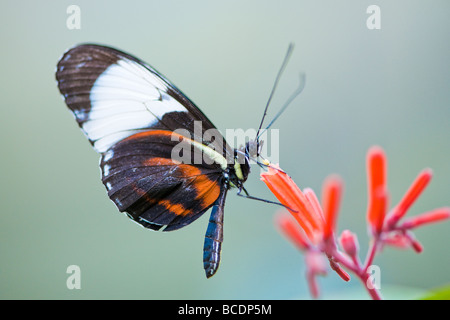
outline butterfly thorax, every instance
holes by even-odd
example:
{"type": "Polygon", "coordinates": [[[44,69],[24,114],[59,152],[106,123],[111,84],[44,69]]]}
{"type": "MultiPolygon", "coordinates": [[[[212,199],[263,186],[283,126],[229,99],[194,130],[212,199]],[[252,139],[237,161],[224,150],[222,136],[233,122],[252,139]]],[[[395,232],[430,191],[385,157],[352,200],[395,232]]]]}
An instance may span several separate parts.
{"type": "Polygon", "coordinates": [[[254,159],[259,156],[260,148],[262,145],[259,141],[255,140],[249,140],[245,146],[241,146],[239,149],[235,149],[234,154],[234,164],[229,164],[227,169],[224,173],[224,176],[230,187],[235,187],[241,189],[244,183],[247,179],[250,172],[250,165],[249,163],[250,159],[254,159]]]}

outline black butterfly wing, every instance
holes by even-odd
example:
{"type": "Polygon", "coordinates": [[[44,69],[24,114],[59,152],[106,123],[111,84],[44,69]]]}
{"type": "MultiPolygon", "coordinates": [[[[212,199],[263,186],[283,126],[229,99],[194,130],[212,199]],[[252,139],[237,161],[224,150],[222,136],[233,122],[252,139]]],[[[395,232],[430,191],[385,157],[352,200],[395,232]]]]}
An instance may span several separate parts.
{"type": "Polygon", "coordinates": [[[58,63],[56,74],[59,89],[64,98],[66,103],[73,113],[78,123],[96,150],[101,153],[107,150],[119,141],[133,134],[151,129],[178,130],[187,130],[194,140],[209,146],[233,162],[234,155],[233,150],[228,144],[212,123],[195,104],[186,97],[179,89],[153,68],[144,62],[133,56],[113,48],[92,44],[83,44],[68,50],[63,56],[58,63]],[[210,134],[203,134],[209,130],[210,134]]]}
{"type": "Polygon", "coordinates": [[[225,188],[221,180],[226,161],[232,161],[233,151],[211,122],[185,95],[153,68],[133,56],[109,47],[88,44],[78,46],[66,52],[58,63],[56,75],[60,91],[79,125],[97,152],[101,153],[102,180],[106,187],[110,198],[122,212],[127,212],[132,219],[151,229],[173,230],[189,224],[211,207],[219,196],[221,188],[225,188]],[[184,162],[173,160],[172,152],[175,146],[179,147],[184,138],[185,150],[190,150],[191,161],[184,162]],[[174,130],[182,138],[173,140],[174,130]],[[208,135],[204,133],[208,130],[214,131],[208,135]]]}

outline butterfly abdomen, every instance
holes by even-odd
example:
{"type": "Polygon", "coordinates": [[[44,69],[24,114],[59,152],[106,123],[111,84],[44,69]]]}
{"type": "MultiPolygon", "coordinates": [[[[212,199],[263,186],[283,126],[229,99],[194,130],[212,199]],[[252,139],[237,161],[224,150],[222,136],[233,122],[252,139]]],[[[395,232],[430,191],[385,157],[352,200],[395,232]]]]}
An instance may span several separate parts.
{"type": "Polygon", "coordinates": [[[223,240],[223,228],[224,206],[227,189],[224,189],[214,205],[212,210],[207,229],[205,236],[204,247],[204,254],[203,258],[204,268],[207,278],[213,276],[216,272],[219,266],[221,248],[223,240]]]}

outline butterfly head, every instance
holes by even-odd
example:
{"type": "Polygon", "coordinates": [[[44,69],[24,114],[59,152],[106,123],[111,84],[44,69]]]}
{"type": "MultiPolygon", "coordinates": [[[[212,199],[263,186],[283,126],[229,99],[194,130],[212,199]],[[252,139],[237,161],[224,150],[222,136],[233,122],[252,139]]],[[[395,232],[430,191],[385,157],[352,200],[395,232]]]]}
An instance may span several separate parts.
{"type": "Polygon", "coordinates": [[[250,172],[250,159],[257,159],[261,152],[263,142],[258,140],[251,140],[246,143],[245,146],[241,146],[239,149],[235,150],[235,163],[230,167],[231,171],[229,176],[229,180],[231,183],[231,185],[240,189],[247,178],[250,172]]]}
{"type": "Polygon", "coordinates": [[[245,150],[243,150],[246,156],[246,158],[250,159],[256,159],[260,156],[262,149],[264,141],[257,138],[258,139],[248,141],[245,146],[245,150]]]}

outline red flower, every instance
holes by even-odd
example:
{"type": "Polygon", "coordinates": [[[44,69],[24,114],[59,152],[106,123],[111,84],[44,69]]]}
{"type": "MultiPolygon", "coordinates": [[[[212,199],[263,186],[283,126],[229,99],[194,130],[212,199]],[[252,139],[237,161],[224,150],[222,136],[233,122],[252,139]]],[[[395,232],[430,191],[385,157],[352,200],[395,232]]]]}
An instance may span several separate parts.
{"type": "Polygon", "coordinates": [[[356,259],[357,255],[358,255],[359,247],[358,240],[356,235],[350,231],[346,229],[341,234],[340,238],[340,242],[341,246],[344,250],[352,259],[356,259]]]}
{"type": "Polygon", "coordinates": [[[390,214],[387,223],[388,227],[392,227],[405,215],[407,211],[423,191],[431,180],[432,176],[432,170],[427,168],[420,172],[402,199],[390,214]]]}
{"type": "MultiPolygon", "coordinates": [[[[309,188],[305,188],[302,192],[290,177],[276,165],[270,165],[267,172],[261,174],[261,178],[282,204],[286,206],[291,214],[299,224],[297,226],[294,221],[284,214],[279,214],[276,218],[276,223],[281,231],[300,249],[306,251],[308,257],[317,257],[310,252],[317,252],[317,248],[325,245],[335,249],[334,236],[334,232],[339,205],[343,186],[340,178],[335,175],[331,176],[325,180],[322,193],[322,207],[313,190],[309,188]],[[300,224],[303,232],[297,229],[300,224]]],[[[323,274],[322,269],[309,262],[319,260],[307,258],[308,276],[308,281],[314,296],[317,291],[313,279],[314,275],[323,274]]],[[[350,280],[349,276],[330,255],[328,258],[332,269],[337,272],[340,277],[346,281],[350,280]]]]}
{"type": "MultiPolygon", "coordinates": [[[[368,195],[368,205],[367,218],[370,226],[375,235],[385,231],[405,230],[415,228],[422,225],[450,218],[450,208],[447,207],[438,209],[409,219],[398,226],[399,220],[405,215],[407,211],[417,199],[432,179],[432,170],[428,168],[419,173],[419,174],[401,200],[386,217],[388,195],[386,179],[387,165],[387,160],[384,152],[379,146],[375,146],[369,149],[367,157],[368,195]]],[[[405,239],[401,240],[397,233],[395,241],[390,242],[393,244],[397,243],[401,246],[405,245],[405,239]]],[[[418,247],[417,242],[408,241],[414,246],[418,247]]]]}
{"type": "Polygon", "coordinates": [[[305,238],[305,234],[302,231],[291,217],[283,212],[280,212],[276,217],[275,223],[283,234],[298,248],[301,250],[307,250],[310,246],[308,239],[305,238]]]}
{"type": "Polygon", "coordinates": [[[432,223],[444,220],[450,218],[450,208],[445,207],[441,208],[435,209],[431,211],[408,219],[403,222],[400,226],[400,228],[407,229],[411,229],[416,228],[425,224],[432,223]]]}
{"type": "MultiPolygon", "coordinates": [[[[268,172],[261,174],[261,178],[281,203],[286,206],[295,220],[286,215],[277,214],[276,223],[280,230],[300,249],[306,254],[307,277],[311,292],[315,298],[318,294],[318,288],[314,276],[325,273],[322,254],[325,254],[329,261],[330,267],[340,275],[342,279],[347,281],[351,278],[341,267],[341,265],[354,273],[366,284],[371,282],[368,271],[379,248],[385,245],[391,245],[404,248],[411,247],[417,252],[422,252],[422,246],[415,238],[411,230],[426,224],[445,220],[450,218],[450,207],[436,209],[400,222],[408,210],[431,180],[432,174],[431,169],[426,169],[421,172],[398,204],[388,214],[387,163],[386,155],[380,147],[374,146],[367,152],[367,171],[368,203],[366,215],[369,228],[369,235],[372,239],[364,265],[360,261],[358,255],[359,247],[356,235],[348,230],[344,230],[340,237],[340,244],[345,254],[338,250],[335,232],[337,216],[341,198],[343,186],[341,179],[335,175],[328,177],[323,184],[322,193],[322,202],[320,203],[312,189],[306,188],[302,192],[290,177],[276,165],[268,165],[268,172]]],[[[376,288],[367,285],[366,288],[374,300],[381,298],[376,288]]]]}
{"type": "MultiPolygon", "coordinates": [[[[326,240],[333,236],[335,225],[342,189],[342,184],[341,179],[337,176],[331,176],[324,182],[322,201],[322,207],[320,204],[313,190],[309,188],[304,188],[303,193],[290,177],[276,165],[270,165],[267,172],[261,174],[261,179],[269,188],[282,204],[286,206],[292,215],[297,221],[304,231],[307,237],[312,244],[317,244],[324,240],[326,240]]],[[[287,224],[286,220],[278,220],[282,223],[287,224]]],[[[292,228],[286,225],[281,228],[292,228]]],[[[290,237],[294,234],[289,230],[290,237]]],[[[298,238],[300,236],[294,235],[298,238]]]]}
{"type": "Polygon", "coordinates": [[[328,177],[325,181],[323,185],[322,192],[322,205],[325,219],[326,223],[324,227],[324,232],[323,236],[326,241],[330,239],[334,236],[334,232],[340,203],[343,186],[342,180],[338,175],[333,175],[328,177]]]}
{"type": "Polygon", "coordinates": [[[368,190],[368,199],[367,220],[373,234],[378,234],[381,232],[387,208],[387,201],[388,197],[386,179],[387,174],[386,163],[386,157],[384,151],[376,146],[369,149],[367,156],[367,168],[368,190]]]}

